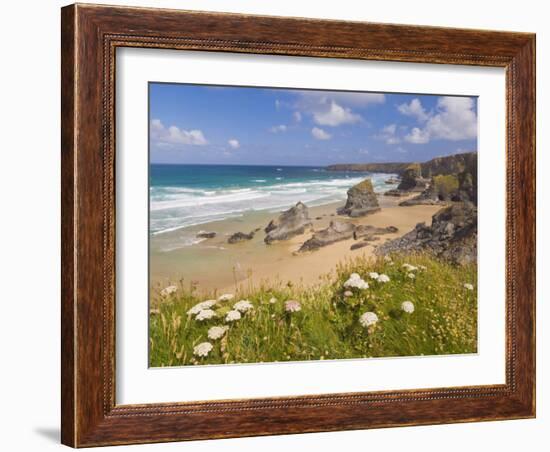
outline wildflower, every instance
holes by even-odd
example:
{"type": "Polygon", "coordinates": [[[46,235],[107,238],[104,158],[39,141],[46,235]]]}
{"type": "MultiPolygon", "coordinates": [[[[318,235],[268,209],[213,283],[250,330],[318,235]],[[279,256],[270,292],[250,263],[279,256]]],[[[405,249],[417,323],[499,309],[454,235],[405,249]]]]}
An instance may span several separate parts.
{"type": "Polygon", "coordinates": [[[360,316],[359,322],[360,322],[362,326],[366,328],[376,324],[378,321],[378,316],[373,312],[367,312],[360,316]]]}
{"type": "Polygon", "coordinates": [[[285,311],[290,313],[295,312],[301,311],[301,305],[299,301],[293,300],[289,300],[285,302],[284,307],[285,311]]]}
{"type": "Polygon", "coordinates": [[[474,288],[474,286],[473,285],[469,283],[465,283],[463,287],[468,290],[473,290],[474,288]]]}
{"type": "Polygon", "coordinates": [[[390,278],[385,274],[380,274],[377,279],[378,282],[386,283],[390,281],[390,278]]]}
{"type": "Polygon", "coordinates": [[[407,276],[408,278],[413,279],[415,278],[415,274],[411,272],[412,273],[408,273],[407,276]]]}
{"type": "Polygon", "coordinates": [[[168,296],[176,292],[177,290],[177,286],[173,285],[169,286],[167,286],[167,287],[161,290],[160,295],[164,297],[167,296],[168,296]]]}
{"type": "Polygon", "coordinates": [[[199,321],[207,320],[216,317],[216,312],[210,309],[203,309],[205,310],[201,310],[196,316],[195,319],[199,321]]]}
{"type": "Polygon", "coordinates": [[[410,301],[404,301],[401,305],[401,309],[405,312],[409,314],[413,313],[415,309],[414,306],[414,304],[410,301]]]}
{"type": "Polygon", "coordinates": [[[214,340],[219,339],[224,336],[228,329],[228,327],[226,326],[212,326],[208,331],[208,338],[214,340]]]}
{"type": "Polygon", "coordinates": [[[426,271],[427,269],[427,267],[423,265],[418,265],[418,268],[423,271],[426,271]]]}
{"type": "Polygon", "coordinates": [[[218,299],[218,301],[224,302],[226,301],[230,301],[235,298],[233,294],[226,293],[228,294],[222,294],[218,299]]]}
{"type": "Polygon", "coordinates": [[[401,266],[406,270],[410,272],[415,271],[418,269],[418,268],[410,264],[406,263],[405,263],[401,266]]]}
{"type": "Polygon", "coordinates": [[[213,348],[212,344],[208,342],[203,342],[194,347],[193,351],[194,355],[201,357],[206,357],[213,348]]]}
{"type": "Polygon", "coordinates": [[[232,322],[241,319],[241,314],[239,311],[235,310],[230,310],[232,311],[227,312],[225,319],[226,322],[232,322]]]}
{"type": "Polygon", "coordinates": [[[277,298],[273,297],[271,298],[270,298],[269,302],[270,304],[274,304],[277,303],[278,299],[277,301],[277,298]]]}
{"type": "Polygon", "coordinates": [[[380,275],[376,272],[371,272],[370,271],[369,276],[371,279],[375,279],[376,280],[379,276],[380,275]]]}
{"type": "Polygon", "coordinates": [[[215,300],[207,300],[197,304],[187,311],[188,316],[189,315],[194,315],[198,314],[201,310],[209,309],[217,303],[217,301],[215,300]]]}
{"type": "Polygon", "coordinates": [[[344,284],[345,289],[346,288],[353,288],[364,289],[368,289],[369,287],[368,283],[361,278],[357,273],[352,273],[349,278],[344,284]]]}
{"type": "Polygon", "coordinates": [[[241,300],[234,304],[233,308],[238,311],[242,313],[244,313],[254,308],[250,301],[246,300],[241,300]]]}
{"type": "Polygon", "coordinates": [[[345,297],[349,297],[353,296],[353,292],[352,292],[348,290],[349,291],[345,291],[344,294],[345,297]]]}

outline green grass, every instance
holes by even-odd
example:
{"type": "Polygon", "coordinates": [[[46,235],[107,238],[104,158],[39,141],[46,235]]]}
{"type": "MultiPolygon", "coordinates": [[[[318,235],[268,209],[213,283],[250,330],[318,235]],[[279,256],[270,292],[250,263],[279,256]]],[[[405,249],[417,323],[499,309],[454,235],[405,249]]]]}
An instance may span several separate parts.
{"type": "Polygon", "coordinates": [[[393,256],[392,262],[357,258],[339,266],[333,275],[327,275],[315,289],[305,289],[291,284],[260,288],[248,293],[237,293],[233,301],[217,303],[213,308],[218,316],[201,322],[186,313],[191,307],[207,298],[197,298],[194,288],[184,289],[181,285],[176,292],[166,297],[156,296],[150,316],[150,365],[154,367],[196,364],[245,363],[374,357],[409,356],[442,354],[473,353],[477,352],[477,270],[475,265],[457,267],[425,255],[403,257],[393,256]],[[242,319],[230,324],[224,322],[226,313],[240,299],[248,299],[254,306],[253,310],[243,314],[242,319]],[[351,289],[353,296],[345,296],[343,284],[354,271],[370,284],[368,289],[351,289]],[[208,329],[217,325],[228,325],[229,329],[222,339],[212,340],[208,339],[208,329]],[[378,315],[378,323],[365,329],[359,321],[360,315],[369,311],[378,315]],[[196,344],[210,342],[214,347],[206,357],[195,357],[193,350],[196,344]],[[284,303],[288,300],[298,300],[302,311],[291,313],[285,312],[284,303]],[[386,283],[378,282],[369,278],[369,271],[389,275],[390,281],[386,283]],[[401,308],[402,301],[411,301],[415,308],[413,314],[405,313],[401,308]],[[401,266],[405,263],[426,268],[410,272],[401,266]],[[473,284],[474,290],[464,288],[465,283],[473,284]],[[414,279],[407,277],[408,273],[416,274],[414,279]],[[277,298],[276,303],[269,303],[271,298],[277,298]]]}

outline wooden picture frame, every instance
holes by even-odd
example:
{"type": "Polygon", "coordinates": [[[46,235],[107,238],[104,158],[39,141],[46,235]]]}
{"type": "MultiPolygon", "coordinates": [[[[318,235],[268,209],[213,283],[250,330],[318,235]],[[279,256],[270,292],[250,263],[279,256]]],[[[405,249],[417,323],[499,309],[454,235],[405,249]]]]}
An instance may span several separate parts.
{"type": "Polygon", "coordinates": [[[343,430],[412,425],[527,418],[535,417],[535,34],[351,22],[87,5],[76,4],[62,8],[62,369],[62,443],[77,447],[343,430]],[[119,46],[355,59],[502,67],[506,69],[506,384],[500,385],[336,394],[310,396],[118,406],[115,402],[115,104],[115,51],[119,46]]]}

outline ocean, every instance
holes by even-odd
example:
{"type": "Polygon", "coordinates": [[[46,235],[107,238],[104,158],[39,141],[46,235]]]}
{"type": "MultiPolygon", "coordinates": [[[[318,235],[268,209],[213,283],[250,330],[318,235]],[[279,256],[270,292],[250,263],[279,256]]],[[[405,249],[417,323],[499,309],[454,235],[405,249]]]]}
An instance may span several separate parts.
{"type": "Polygon", "coordinates": [[[286,209],[300,201],[309,206],[317,206],[345,200],[347,191],[350,187],[368,177],[372,180],[375,191],[380,192],[396,187],[384,182],[393,175],[388,174],[326,171],[323,167],[221,165],[181,165],[151,164],[149,177],[150,181],[150,234],[157,235],[187,227],[240,216],[249,211],[263,210],[273,212],[286,209]]]}

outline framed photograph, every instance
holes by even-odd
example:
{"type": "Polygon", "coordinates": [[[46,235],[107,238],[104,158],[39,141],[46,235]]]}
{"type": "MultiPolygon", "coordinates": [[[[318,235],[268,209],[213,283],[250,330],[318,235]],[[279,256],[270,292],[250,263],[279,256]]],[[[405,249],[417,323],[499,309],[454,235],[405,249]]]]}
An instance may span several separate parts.
{"type": "Polygon", "coordinates": [[[535,417],[535,38],[534,34],[86,5],[62,8],[62,443],[78,447],[523,418],[535,417]]]}

